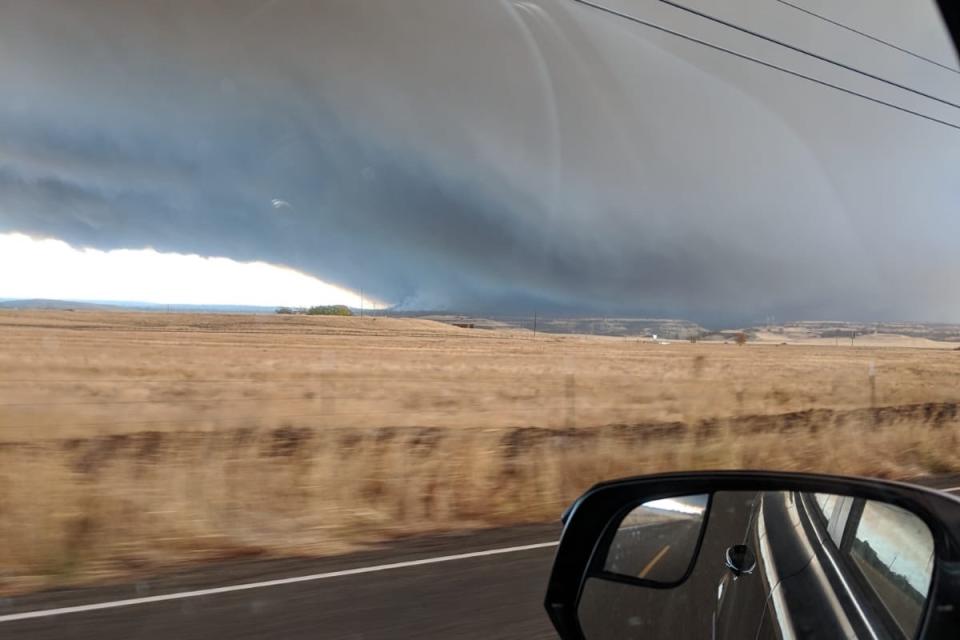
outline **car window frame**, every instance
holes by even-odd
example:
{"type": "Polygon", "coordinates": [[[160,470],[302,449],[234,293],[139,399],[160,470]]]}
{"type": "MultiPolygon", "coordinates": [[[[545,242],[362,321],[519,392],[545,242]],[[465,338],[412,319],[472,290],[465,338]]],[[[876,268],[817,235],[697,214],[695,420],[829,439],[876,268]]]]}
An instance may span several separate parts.
{"type": "MultiPolygon", "coordinates": [[[[858,604],[868,610],[871,623],[878,622],[885,633],[885,637],[903,639],[915,638],[922,631],[919,627],[912,636],[906,635],[897,620],[852,557],[851,552],[857,527],[867,499],[848,496],[840,496],[849,500],[849,507],[843,515],[843,523],[837,522],[841,509],[841,502],[836,504],[828,523],[815,496],[811,496],[803,502],[807,514],[815,513],[818,517],[809,519],[811,526],[820,528],[820,533],[817,537],[821,540],[822,548],[817,550],[818,555],[832,556],[833,562],[824,563],[824,567],[833,564],[842,575],[828,576],[835,589],[840,593],[834,581],[840,581],[853,590],[852,596],[856,598],[858,604]],[[842,525],[841,541],[838,545],[828,530],[828,525],[842,525]]],[[[920,628],[929,607],[935,580],[932,574],[924,606],[920,614],[920,628]]],[[[841,598],[845,609],[855,609],[848,601],[849,597],[841,598]]],[[[859,613],[854,610],[848,610],[847,615],[856,617],[859,613]]]]}

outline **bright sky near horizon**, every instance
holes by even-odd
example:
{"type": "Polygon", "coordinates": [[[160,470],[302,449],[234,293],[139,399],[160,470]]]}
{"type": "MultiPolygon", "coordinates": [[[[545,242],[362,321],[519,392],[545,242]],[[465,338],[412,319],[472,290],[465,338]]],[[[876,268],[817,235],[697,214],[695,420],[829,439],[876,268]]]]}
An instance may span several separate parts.
{"type": "MultiPolygon", "coordinates": [[[[74,247],[57,239],[37,239],[17,232],[0,235],[0,298],[114,301],[131,301],[170,304],[207,304],[273,306],[306,306],[328,304],[343,304],[360,307],[360,294],[332,285],[293,269],[263,262],[239,262],[228,258],[158,252],[148,248],[105,251],[74,247]]],[[[365,299],[364,305],[371,308],[382,306],[365,299]]]]}

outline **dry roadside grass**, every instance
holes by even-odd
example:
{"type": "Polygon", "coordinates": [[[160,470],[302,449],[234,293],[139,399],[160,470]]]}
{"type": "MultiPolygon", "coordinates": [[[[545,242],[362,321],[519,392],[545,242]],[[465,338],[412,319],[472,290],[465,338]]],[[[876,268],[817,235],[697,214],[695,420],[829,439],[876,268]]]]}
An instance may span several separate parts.
{"type": "Polygon", "coordinates": [[[924,349],[640,343],[635,340],[462,330],[422,320],[182,315],[88,312],[1,312],[0,317],[0,561],[0,591],[12,592],[145,572],[186,562],[261,553],[334,553],[398,535],[554,519],[568,501],[599,479],[682,468],[764,468],[816,470],[896,477],[960,470],[957,404],[960,355],[947,349],[924,349]],[[867,372],[876,372],[874,392],[867,372]]]}

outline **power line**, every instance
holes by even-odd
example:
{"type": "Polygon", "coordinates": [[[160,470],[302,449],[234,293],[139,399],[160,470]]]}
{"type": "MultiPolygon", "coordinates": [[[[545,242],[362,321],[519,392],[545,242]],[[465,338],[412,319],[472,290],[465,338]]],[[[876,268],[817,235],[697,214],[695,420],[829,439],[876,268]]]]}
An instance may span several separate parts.
{"type": "Polygon", "coordinates": [[[886,46],[956,74],[960,74],[960,70],[927,57],[888,41],[859,30],[820,14],[785,0],[774,0],[777,2],[836,26],[859,35],[870,40],[886,46]]]}
{"type": "Polygon", "coordinates": [[[952,107],[960,109],[960,104],[935,96],[841,62],[752,30],[737,24],[680,4],[671,0],[656,0],[667,5],[738,31],[802,54],[889,85],[941,103],[952,107]]]}
{"type": "Polygon", "coordinates": [[[609,8],[586,0],[572,0],[576,2],[620,18],[628,20],[701,45],[787,74],[799,78],[857,97],[939,124],[955,129],[960,131],[960,125],[956,124],[925,114],[858,92],[854,90],[795,71],[700,39],[689,35],[609,8]]]}

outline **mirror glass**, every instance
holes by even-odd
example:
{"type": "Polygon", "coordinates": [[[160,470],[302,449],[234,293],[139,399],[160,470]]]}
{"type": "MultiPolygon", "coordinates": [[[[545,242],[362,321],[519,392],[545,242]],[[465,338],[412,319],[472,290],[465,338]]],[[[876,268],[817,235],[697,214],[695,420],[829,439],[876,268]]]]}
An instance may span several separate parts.
{"type": "Polygon", "coordinates": [[[912,514],[897,507],[879,502],[867,501],[852,533],[848,554],[867,584],[891,614],[905,636],[910,637],[918,627],[931,580],[934,562],[933,543],[929,530],[924,523],[912,514]]]}
{"type": "Polygon", "coordinates": [[[694,557],[699,540],[709,495],[705,494],[649,501],[631,509],[619,524],[607,552],[604,564],[604,571],[627,577],[669,584],[681,580],[686,573],[694,557]]]}
{"type": "Polygon", "coordinates": [[[677,497],[645,503],[630,510],[619,522],[612,537],[598,547],[591,575],[587,578],[577,613],[587,639],[671,637],[759,638],[808,637],[885,638],[914,638],[922,622],[935,564],[933,536],[919,517],[897,506],[851,496],[790,492],[752,492],[746,491],[677,497]]]}

